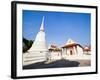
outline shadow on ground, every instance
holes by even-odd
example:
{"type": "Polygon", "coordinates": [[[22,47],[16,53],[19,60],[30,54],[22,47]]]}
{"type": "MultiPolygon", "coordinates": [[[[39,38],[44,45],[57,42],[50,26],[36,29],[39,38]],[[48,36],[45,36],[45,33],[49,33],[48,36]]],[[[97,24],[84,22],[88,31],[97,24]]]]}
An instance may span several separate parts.
{"type": "Polygon", "coordinates": [[[25,66],[23,66],[23,69],[36,69],[49,68],[54,68],[67,67],[78,67],[80,63],[76,61],[71,61],[63,59],[61,60],[59,60],[46,64],[46,62],[41,62],[29,65],[25,66]]]}

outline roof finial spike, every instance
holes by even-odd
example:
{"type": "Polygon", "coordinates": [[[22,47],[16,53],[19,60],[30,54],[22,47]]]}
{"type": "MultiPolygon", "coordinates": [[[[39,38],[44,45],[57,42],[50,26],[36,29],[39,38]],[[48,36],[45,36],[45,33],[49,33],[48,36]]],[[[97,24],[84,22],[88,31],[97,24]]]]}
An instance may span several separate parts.
{"type": "Polygon", "coordinates": [[[43,16],[41,25],[40,30],[40,31],[44,31],[44,16],[43,16]]]}
{"type": "Polygon", "coordinates": [[[70,38],[69,38],[66,44],[68,45],[69,44],[75,44],[77,42],[74,41],[70,38]]]}

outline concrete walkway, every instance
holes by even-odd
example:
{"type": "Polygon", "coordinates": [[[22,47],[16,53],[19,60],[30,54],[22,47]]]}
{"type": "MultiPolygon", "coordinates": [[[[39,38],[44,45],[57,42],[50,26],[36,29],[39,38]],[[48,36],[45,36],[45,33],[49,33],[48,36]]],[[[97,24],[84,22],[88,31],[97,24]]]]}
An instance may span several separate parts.
{"type": "Polygon", "coordinates": [[[75,67],[86,66],[90,66],[91,65],[90,60],[72,60],[60,59],[62,60],[58,60],[50,62],[51,63],[41,62],[37,63],[25,66],[23,66],[23,69],[36,69],[49,68],[56,68],[69,67],[75,67]]]}

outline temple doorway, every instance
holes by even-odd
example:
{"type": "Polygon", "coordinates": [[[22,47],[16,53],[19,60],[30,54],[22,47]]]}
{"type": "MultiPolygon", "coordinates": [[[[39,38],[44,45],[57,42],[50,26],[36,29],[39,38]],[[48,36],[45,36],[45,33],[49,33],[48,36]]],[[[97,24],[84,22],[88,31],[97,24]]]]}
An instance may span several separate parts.
{"type": "Polygon", "coordinates": [[[73,55],[73,53],[71,49],[70,51],[70,55],[73,55]]]}

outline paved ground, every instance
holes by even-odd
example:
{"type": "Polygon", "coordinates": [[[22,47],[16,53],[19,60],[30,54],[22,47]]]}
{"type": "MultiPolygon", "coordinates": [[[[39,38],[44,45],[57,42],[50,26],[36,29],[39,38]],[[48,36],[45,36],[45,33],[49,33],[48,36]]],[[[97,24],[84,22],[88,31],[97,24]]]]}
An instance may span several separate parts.
{"type": "Polygon", "coordinates": [[[60,60],[54,61],[49,63],[47,62],[41,62],[29,65],[25,66],[23,66],[23,69],[34,69],[47,68],[54,68],[67,67],[79,67],[86,66],[90,66],[91,64],[90,60],[73,60],[69,61],[71,60],[62,59],[60,60]]]}
{"type": "Polygon", "coordinates": [[[79,66],[82,67],[87,66],[91,66],[91,60],[74,60],[80,63],[79,66]]]}

